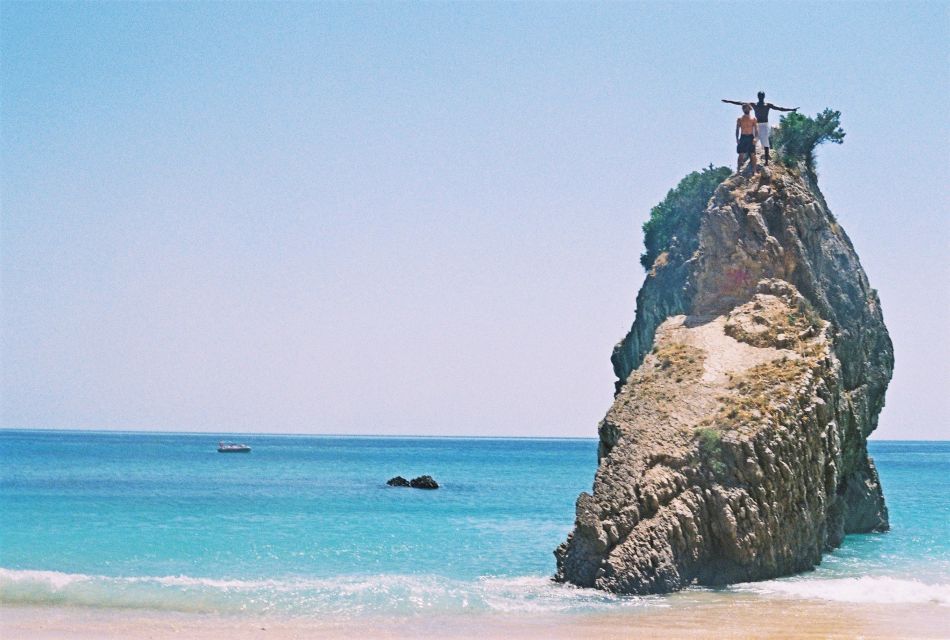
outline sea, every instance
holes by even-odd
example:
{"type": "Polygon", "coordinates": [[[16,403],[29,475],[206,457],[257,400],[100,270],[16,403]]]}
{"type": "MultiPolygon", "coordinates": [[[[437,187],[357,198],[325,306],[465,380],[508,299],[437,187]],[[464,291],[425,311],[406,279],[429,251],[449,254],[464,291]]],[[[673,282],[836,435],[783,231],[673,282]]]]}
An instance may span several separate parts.
{"type": "Polygon", "coordinates": [[[815,570],[797,576],[712,590],[696,588],[675,596],[619,596],[552,583],[555,548],[571,530],[577,493],[590,489],[597,462],[595,439],[557,439],[305,436],[2,430],[0,434],[0,605],[111,608],[245,615],[328,616],[346,620],[374,614],[402,616],[480,612],[576,613],[673,606],[713,590],[720,597],[803,599],[873,605],[918,603],[950,608],[950,442],[871,441],[868,446],[879,470],[893,527],[885,534],[852,535],[815,570]],[[387,487],[386,480],[397,475],[409,478],[429,473],[441,484],[437,491],[387,487]],[[215,447],[223,439],[243,441],[253,448],[249,454],[220,454],[215,447]]]}

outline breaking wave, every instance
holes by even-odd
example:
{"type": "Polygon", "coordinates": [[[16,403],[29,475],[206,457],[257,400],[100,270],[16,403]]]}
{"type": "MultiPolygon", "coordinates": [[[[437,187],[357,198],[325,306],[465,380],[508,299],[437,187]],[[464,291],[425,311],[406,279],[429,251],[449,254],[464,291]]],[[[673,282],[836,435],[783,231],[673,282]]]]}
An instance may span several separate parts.
{"type": "Polygon", "coordinates": [[[776,580],[757,583],[747,583],[735,586],[734,590],[768,596],[784,596],[840,602],[855,603],[894,604],[933,603],[950,607],[950,584],[943,583],[931,584],[911,579],[905,579],[886,576],[863,576],[854,578],[794,579],[776,580]]]}
{"type": "Polygon", "coordinates": [[[502,577],[486,576],[467,581],[427,575],[344,576],[324,579],[294,578],[267,580],[236,580],[192,577],[183,575],[155,577],[115,577],[45,571],[0,569],[0,603],[152,609],[192,612],[274,612],[312,614],[317,613],[351,617],[369,613],[405,615],[465,611],[532,612],[563,612],[622,607],[666,606],[659,597],[624,597],[557,584],[542,576],[502,577]]]}
{"type": "Polygon", "coordinates": [[[321,614],[346,618],[369,614],[413,615],[461,612],[547,613],[667,607],[708,601],[708,597],[728,597],[729,592],[768,598],[799,598],[851,603],[896,604],[932,603],[950,607],[950,583],[928,584],[917,580],[880,576],[848,578],[794,578],[736,585],[724,592],[693,588],[675,596],[618,596],[594,590],[556,584],[544,576],[497,577],[485,576],[467,581],[429,575],[403,575],[343,576],[331,578],[286,577],[281,579],[249,580],[193,577],[184,575],[120,577],[0,568],[0,603],[145,609],[187,612],[321,614]]]}

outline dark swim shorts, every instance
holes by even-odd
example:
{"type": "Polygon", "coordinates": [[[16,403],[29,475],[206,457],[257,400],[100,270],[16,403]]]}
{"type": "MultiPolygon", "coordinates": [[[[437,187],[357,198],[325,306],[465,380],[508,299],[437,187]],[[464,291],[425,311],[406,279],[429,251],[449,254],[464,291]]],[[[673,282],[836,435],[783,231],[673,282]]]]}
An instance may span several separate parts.
{"type": "Polygon", "coordinates": [[[737,146],[737,154],[749,153],[750,154],[755,153],[755,146],[753,134],[745,134],[741,135],[737,146]]]}

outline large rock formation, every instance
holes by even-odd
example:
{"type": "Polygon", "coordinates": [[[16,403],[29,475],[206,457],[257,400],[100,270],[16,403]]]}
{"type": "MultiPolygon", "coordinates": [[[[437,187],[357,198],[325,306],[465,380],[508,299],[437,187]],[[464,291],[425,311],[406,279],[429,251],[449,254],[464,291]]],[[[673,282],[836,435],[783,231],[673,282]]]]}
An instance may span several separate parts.
{"type": "Polygon", "coordinates": [[[599,426],[599,463],[592,494],[582,493],[577,500],[575,529],[556,551],[557,580],[622,593],[666,593],[694,583],[709,585],[770,578],[811,568],[848,533],[887,530],[888,518],[878,477],[866,447],[867,436],[875,429],[893,367],[893,353],[875,289],[871,289],[851,243],[827,207],[816,185],[793,170],[775,165],[758,174],[733,175],[718,187],[702,215],[696,252],[685,256],[674,247],[658,256],[638,296],[636,321],[611,358],[618,378],[616,400],[599,426]]]}

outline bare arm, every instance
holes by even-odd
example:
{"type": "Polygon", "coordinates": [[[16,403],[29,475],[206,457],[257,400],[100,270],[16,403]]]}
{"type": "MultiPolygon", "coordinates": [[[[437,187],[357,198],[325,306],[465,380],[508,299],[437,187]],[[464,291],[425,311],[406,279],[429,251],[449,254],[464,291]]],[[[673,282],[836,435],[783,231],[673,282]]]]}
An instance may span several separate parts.
{"type": "Polygon", "coordinates": [[[789,111],[796,112],[797,112],[798,108],[799,107],[793,108],[785,108],[777,106],[773,104],[769,103],[769,107],[778,111],[789,112],[789,111]]]}
{"type": "Polygon", "coordinates": [[[741,106],[741,105],[745,104],[744,102],[722,99],[722,102],[741,106]]]}
{"type": "Polygon", "coordinates": [[[759,136],[758,131],[758,124],[757,120],[753,118],[753,139],[754,141],[758,141],[759,136]]]}
{"type": "Polygon", "coordinates": [[[740,121],[741,120],[737,119],[736,124],[735,135],[737,143],[740,137],[740,121]]]}

